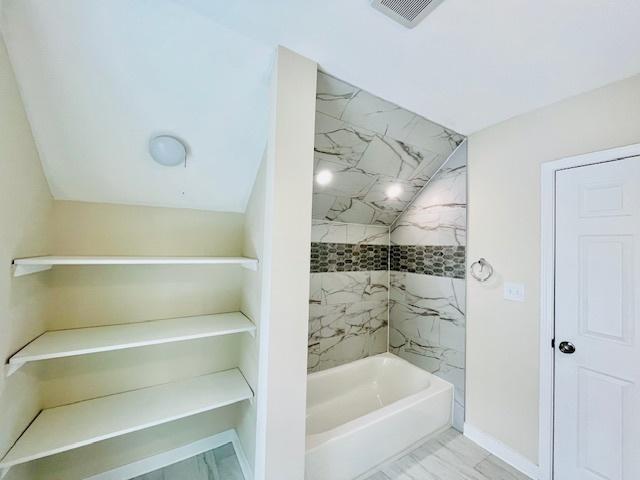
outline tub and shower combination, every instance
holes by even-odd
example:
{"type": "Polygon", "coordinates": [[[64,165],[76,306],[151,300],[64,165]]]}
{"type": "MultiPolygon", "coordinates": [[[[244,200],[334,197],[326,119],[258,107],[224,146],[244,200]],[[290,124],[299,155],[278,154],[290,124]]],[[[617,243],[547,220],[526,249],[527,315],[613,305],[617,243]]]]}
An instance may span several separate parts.
{"type": "Polygon", "coordinates": [[[370,470],[383,461],[404,451],[425,437],[443,430],[451,426],[453,401],[453,385],[429,373],[390,353],[385,353],[308,375],[307,399],[306,480],[352,480],[370,470]]]}

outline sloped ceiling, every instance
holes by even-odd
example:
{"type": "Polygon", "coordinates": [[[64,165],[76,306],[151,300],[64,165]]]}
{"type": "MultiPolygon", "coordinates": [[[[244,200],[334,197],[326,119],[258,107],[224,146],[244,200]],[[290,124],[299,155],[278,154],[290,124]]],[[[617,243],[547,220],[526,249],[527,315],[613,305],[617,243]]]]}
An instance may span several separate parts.
{"type": "Polygon", "coordinates": [[[322,69],[384,99],[465,135],[522,113],[640,72],[640,43],[636,28],[640,19],[639,0],[445,0],[424,22],[409,31],[371,8],[369,0],[230,0],[3,0],[2,28],[50,186],[55,198],[235,211],[243,211],[265,145],[268,101],[268,79],[274,47],[281,44],[319,62],[322,69]],[[187,141],[191,153],[187,168],[157,166],[147,157],[147,141],[153,134],[170,132],[187,141]]]}
{"type": "Polygon", "coordinates": [[[55,198],[88,201],[192,208],[225,211],[244,211],[266,141],[269,75],[273,49],[216,23],[192,10],[168,0],[4,0],[3,31],[50,187],[55,198]],[[190,151],[187,166],[163,167],[153,163],[147,152],[148,138],[159,133],[173,133],[186,141],[190,151]]]}
{"type": "Polygon", "coordinates": [[[317,61],[324,70],[363,89],[465,135],[523,113],[630,76],[640,73],[640,42],[638,32],[640,17],[640,0],[445,0],[414,29],[407,29],[370,7],[371,0],[233,0],[177,0],[238,31],[270,44],[281,44],[317,61]]]}

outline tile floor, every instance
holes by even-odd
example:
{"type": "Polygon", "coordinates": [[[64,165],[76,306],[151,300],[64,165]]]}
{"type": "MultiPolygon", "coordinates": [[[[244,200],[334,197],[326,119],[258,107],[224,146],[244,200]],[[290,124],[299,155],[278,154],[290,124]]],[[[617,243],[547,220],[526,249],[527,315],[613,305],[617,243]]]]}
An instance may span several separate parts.
{"type": "Polygon", "coordinates": [[[152,472],[136,477],[131,480],[245,480],[239,463],[232,444],[229,443],[220,447],[152,472]]]}
{"type": "Polygon", "coordinates": [[[427,441],[397,460],[381,465],[374,473],[364,477],[363,480],[530,480],[527,476],[519,472],[486,451],[453,429],[451,429],[427,441]]]}
{"type": "MultiPolygon", "coordinates": [[[[530,480],[527,476],[517,471],[454,430],[450,429],[425,442],[400,458],[382,465],[373,473],[361,478],[364,480],[530,480]]],[[[159,470],[137,477],[131,480],[245,480],[231,443],[159,470]]]]}

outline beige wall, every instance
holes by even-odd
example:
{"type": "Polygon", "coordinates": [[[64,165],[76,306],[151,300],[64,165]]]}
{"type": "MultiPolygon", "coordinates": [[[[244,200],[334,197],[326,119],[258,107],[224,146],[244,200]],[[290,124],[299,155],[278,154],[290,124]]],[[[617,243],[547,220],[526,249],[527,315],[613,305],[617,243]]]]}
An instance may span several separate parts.
{"type": "MultiPolygon", "coordinates": [[[[242,274],[236,266],[108,266],[104,267],[56,267],[49,273],[51,297],[48,330],[131,322],[239,310],[242,274]]],[[[53,213],[53,235],[51,251],[57,254],[128,255],[208,255],[233,256],[242,254],[243,215],[189,210],[55,201],[53,213]]],[[[32,366],[41,381],[44,404],[48,407],[230,368],[238,364],[239,337],[231,336],[170,344],[47,361],[32,366]]]]}
{"type": "MultiPolygon", "coordinates": [[[[107,266],[103,267],[56,267],[48,273],[51,296],[47,329],[59,329],[130,322],[240,310],[242,271],[236,266],[107,266]]],[[[177,209],[56,201],[52,213],[51,251],[57,254],[96,255],[136,255],[241,256],[244,234],[244,214],[177,209]]],[[[40,382],[44,408],[223,370],[239,366],[242,336],[229,336],[58,359],[25,366],[33,370],[40,382]]],[[[238,406],[230,407],[186,419],[35,462],[38,478],[47,478],[47,472],[55,471],[68,480],[77,479],[176,447],[236,426],[238,418],[238,406]],[[79,462],[80,458],[92,460],[79,462]]]]}
{"type": "Polygon", "coordinates": [[[311,207],[313,175],[314,120],[317,68],[315,63],[283,47],[279,47],[272,80],[270,129],[267,146],[265,204],[265,255],[261,260],[262,281],[261,324],[261,368],[258,386],[258,423],[256,480],[301,480],[304,476],[306,398],[306,372],[310,254],[311,207]]]}
{"type": "MultiPolygon", "coordinates": [[[[12,354],[33,338],[42,332],[44,327],[48,294],[47,284],[49,279],[46,275],[34,275],[16,278],[12,276],[11,262],[13,258],[46,253],[48,245],[48,225],[52,201],[20,97],[4,44],[0,38],[0,273],[0,356],[3,363],[12,354]]],[[[7,379],[0,374],[0,457],[4,454],[40,408],[37,379],[26,371],[20,371],[7,379]]],[[[29,466],[11,473],[7,480],[28,477],[29,466]]]]}
{"type": "Polygon", "coordinates": [[[640,75],[594,91],[580,95],[505,122],[472,135],[469,139],[469,232],[468,255],[469,263],[483,256],[495,267],[495,279],[484,285],[470,279],[468,285],[467,388],[467,415],[466,422],[492,436],[536,463],[538,451],[538,335],[540,308],[540,164],[551,160],[640,142],[640,75]],[[503,300],[502,281],[522,282],[526,287],[526,302],[519,303],[503,300]]]}
{"type": "MultiPolygon", "coordinates": [[[[243,276],[241,311],[254,322],[258,328],[255,339],[246,335],[241,338],[242,345],[240,364],[243,373],[254,393],[258,391],[258,384],[260,360],[260,342],[264,343],[264,328],[267,323],[262,321],[262,280],[264,276],[265,241],[266,163],[264,156],[254,184],[245,214],[245,231],[243,256],[259,259],[259,267],[257,271],[245,270],[243,276]]],[[[251,467],[255,470],[256,456],[256,432],[258,400],[252,403],[244,402],[240,407],[240,415],[238,423],[238,434],[251,467]]],[[[261,458],[261,464],[265,459],[261,458]]]]}
{"type": "MultiPolygon", "coordinates": [[[[240,310],[242,270],[236,266],[107,266],[103,267],[56,267],[51,271],[13,279],[7,276],[14,289],[23,282],[28,287],[14,303],[27,312],[40,306],[42,315],[25,318],[14,314],[6,328],[30,326],[29,319],[40,320],[14,342],[13,352],[46,329],[60,329],[240,310]],[[40,304],[37,295],[44,296],[40,304]]],[[[28,234],[45,242],[40,248],[26,242],[17,253],[7,252],[5,264],[9,265],[13,256],[53,253],[59,254],[236,256],[242,254],[245,215],[176,209],[55,201],[46,196],[50,228],[28,234]]],[[[40,409],[236,367],[241,363],[240,350],[244,335],[204,339],[39,362],[25,365],[14,377],[23,376],[31,380],[32,388],[20,398],[26,412],[15,416],[16,405],[2,405],[2,418],[15,420],[16,430],[22,430],[40,409]]],[[[66,480],[73,480],[149,456],[237,426],[239,406],[225,408],[41,460],[12,470],[9,478],[50,478],[52,470],[66,480]]],[[[12,192],[23,208],[11,220],[16,226],[19,218],[28,224],[29,215],[24,215],[24,208],[32,209],[18,192],[12,192]]],[[[34,191],[33,185],[22,185],[25,192],[34,191]]],[[[12,385],[10,392],[21,392],[12,385]]],[[[5,238],[2,245],[4,258],[5,238]]]]}

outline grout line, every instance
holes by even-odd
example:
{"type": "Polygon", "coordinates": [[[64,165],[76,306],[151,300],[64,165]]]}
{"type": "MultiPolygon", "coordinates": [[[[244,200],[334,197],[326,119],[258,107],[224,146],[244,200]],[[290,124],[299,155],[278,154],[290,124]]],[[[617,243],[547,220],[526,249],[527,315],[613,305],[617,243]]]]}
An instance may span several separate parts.
{"type": "Polygon", "coordinates": [[[437,169],[421,189],[415,194],[410,203],[407,204],[404,209],[389,226],[390,231],[398,221],[408,210],[422,194],[432,181],[443,169],[451,159],[456,152],[460,148],[467,143],[466,137],[451,153],[438,169],[437,169]]]}

